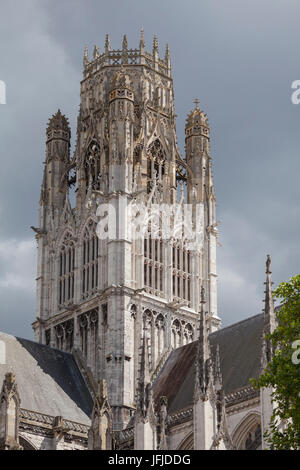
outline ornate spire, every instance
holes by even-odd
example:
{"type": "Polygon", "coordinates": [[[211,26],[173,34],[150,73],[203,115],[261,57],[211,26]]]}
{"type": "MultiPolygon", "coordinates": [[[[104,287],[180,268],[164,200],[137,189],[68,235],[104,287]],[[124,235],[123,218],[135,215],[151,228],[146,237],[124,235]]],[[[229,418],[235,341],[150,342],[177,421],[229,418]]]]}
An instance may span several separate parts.
{"type": "Polygon", "coordinates": [[[206,314],[204,310],[204,306],[206,302],[205,295],[205,290],[203,286],[201,287],[200,300],[200,320],[198,341],[201,348],[201,352],[203,355],[204,360],[208,359],[209,355],[208,342],[207,334],[206,321],[206,314]]]}
{"type": "Polygon", "coordinates": [[[141,354],[140,371],[139,381],[145,384],[146,385],[151,382],[150,377],[150,368],[149,353],[149,349],[147,331],[145,327],[144,332],[141,350],[141,354]]]}
{"type": "Polygon", "coordinates": [[[88,51],[88,46],[85,46],[84,52],[83,63],[84,67],[86,67],[87,66],[89,62],[88,51]]]}
{"type": "Polygon", "coordinates": [[[195,108],[189,114],[186,121],[186,130],[189,129],[196,124],[198,128],[200,126],[206,126],[204,127],[209,128],[209,126],[207,116],[204,112],[200,110],[199,105],[199,100],[197,97],[194,101],[195,105],[195,108]]]}
{"type": "Polygon", "coordinates": [[[144,31],[142,27],[140,35],[140,50],[143,50],[145,47],[144,35],[144,31]]]}
{"type": "Polygon", "coordinates": [[[223,388],[216,391],[216,419],[217,431],[215,434],[211,448],[213,450],[223,449],[230,450],[236,450],[234,445],[228,429],[227,416],[226,411],[225,400],[225,396],[223,388]]]}
{"type": "Polygon", "coordinates": [[[265,286],[266,284],[265,297],[264,319],[265,333],[272,333],[275,328],[275,314],[274,303],[272,293],[272,283],[270,267],[271,265],[271,259],[270,255],[267,255],[266,266],[266,279],[265,286]]]}
{"type": "Polygon", "coordinates": [[[47,128],[47,132],[51,130],[62,130],[70,133],[70,129],[68,119],[61,112],[59,108],[57,112],[57,113],[52,116],[49,120],[47,128]]]}
{"type": "Polygon", "coordinates": [[[105,66],[119,66],[122,64],[126,65],[130,62],[142,65],[148,65],[150,68],[155,70],[168,77],[172,77],[171,63],[169,46],[167,43],[164,57],[159,58],[158,41],[156,34],[153,40],[153,47],[152,54],[150,53],[152,60],[147,60],[147,54],[145,47],[144,29],[142,28],[140,32],[139,48],[135,49],[130,49],[128,44],[127,35],[123,35],[122,43],[120,47],[115,50],[111,48],[110,38],[109,34],[106,34],[105,39],[105,44],[104,53],[95,45],[89,54],[87,45],[84,49],[83,62],[84,69],[83,72],[85,78],[93,75],[105,66]]]}
{"type": "Polygon", "coordinates": [[[145,59],[144,55],[145,51],[144,31],[142,27],[140,35],[140,42],[139,46],[140,50],[140,64],[145,64],[145,59]]]}
{"type": "Polygon", "coordinates": [[[126,34],[123,36],[122,49],[123,51],[127,51],[128,47],[127,37],[126,34]]]}
{"type": "Polygon", "coordinates": [[[136,411],[134,419],[134,444],[136,449],[142,450],[152,448],[156,448],[156,430],[158,424],[158,420],[154,410],[154,406],[150,374],[150,370],[147,329],[144,326],[144,333],[141,348],[140,361],[140,365],[137,388],[136,399],[136,411]],[[155,446],[155,447],[150,447],[152,442],[155,446]]]}
{"type": "Polygon", "coordinates": [[[213,387],[216,400],[217,422],[217,427],[220,432],[222,426],[223,428],[226,423],[225,397],[223,386],[223,381],[221,369],[220,353],[219,344],[217,344],[216,349],[214,371],[215,372],[214,377],[214,382],[213,387]]]}
{"type": "Polygon", "coordinates": [[[153,56],[158,55],[158,42],[157,37],[158,36],[154,35],[153,44],[153,56]]]}
{"type": "Polygon", "coordinates": [[[94,397],[94,404],[91,419],[91,426],[88,435],[88,446],[89,450],[110,450],[112,447],[112,423],[113,419],[111,407],[108,399],[107,386],[105,379],[100,379],[97,385],[97,390],[94,397]]]}
{"type": "Polygon", "coordinates": [[[168,70],[168,75],[171,76],[171,63],[170,54],[169,45],[167,42],[166,46],[165,57],[165,62],[167,66],[168,70]]]}
{"type": "Polygon", "coordinates": [[[200,312],[198,346],[196,355],[195,368],[194,408],[193,415],[194,439],[194,450],[206,450],[220,447],[221,436],[219,434],[222,412],[225,412],[223,397],[224,397],[220,367],[219,351],[217,349],[215,361],[212,361],[206,322],[206,315],[204,311],[205,298],[203,285],[201,289],[200,312]],[[211,423],[208,419],[209,415],[210,417],[211,423]]]}
{"type": "Polygon", "coordinates": [[[276,327],[275,313],[274,304],[272,293],[272,284],[270,267],[271,263],[271,259],[270,255],[267,255],[266,266],[266,281],[265,283],[266,287],[264,304],[265,302],[264,311],[264,327],[262,343],[262,351],[261,362],[262,368],[263,370],[271,359],[272,355],[272,345],[269,339],[266,338],[266,335],[272,333],[276,327]]]}
{"type": "Polygon", "coordinates": [[[110,38],[109,34],[106,34],[105,45],[105,51],[106,53],[110,51],[111,47],[110,42],[110,38]]]}
{"type": "Polygon", "coordinates": [[[144,327],[144,332],[141,349],[140,360],[140,367],[138,380],[137,399],[137,403],[136,408],[138,413],[145,419],[148,415],[148,411],[152,401],[151,385],[150,370],[150,366],[148,346],[148,342],[147,331],[144,327]]]}
{"type": "Polygon", "coordinates": [[[201,289],[200,312],[199,327],[198,346],[195,365],[196,369],[195,392],[196,398],[200,392],[201,398],[206,397],[208,387],[211,377],[211,370],[210,351],[207,334],[206,318],[206,314],[204,310],[205,300],[205,290],[202,285],[201,289]]]}
{"type": "Polygon", "coordinates": [[[168,63],[170,59],[170,54],[169,45],[167,42],[166,46],[165,57],[165,61],[168,63]]]}
{"type": "Polygon", "coordinates": [[[99,53],[99,48],[96,44],[94,47],[93,56],[94,59],[98,58],[100,54],[99,53]]]}
{"type": "Polygon", "coordinates": [[[122,51],[122,64],[127,64],[128,62],[128,44],[126,35],[123,36],[122,51]]]}

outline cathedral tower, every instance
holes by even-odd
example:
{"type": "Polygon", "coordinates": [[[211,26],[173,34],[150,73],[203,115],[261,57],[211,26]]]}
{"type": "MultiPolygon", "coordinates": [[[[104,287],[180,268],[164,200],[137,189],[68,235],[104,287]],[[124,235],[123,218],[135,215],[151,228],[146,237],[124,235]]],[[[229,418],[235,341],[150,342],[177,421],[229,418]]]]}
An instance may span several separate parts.
{"type": "Polygon", "coordinates": [[[77,354],[88,376],[106,381],[116,429],[124,429],[136,407],[136,390],[139,374],[139,350],[142,342],[149,345],[149,365],[150,381],[154,380],[171,350],[196,339],[201,286],[208,294],[205,307],[209,331],[214,331],[221,324],[217,314],[216,269],[216,248],[217,234],[209,141],[209,126],[205,115],[197,106],[188,117],[186,128],[186,159],[180,155],[176,139],[173,83],[168,45],[163,59],[159,57],[157,37],[154,38],[152,53],[146,51],[142,32],[138,49],[129,49],[125,35],[120,49],[112,50],[107,35],[103,54],[95,45],[92,58],[84,51],[84,67],[74,157],[69,159],[70,131],[65,117],[59,112],[51,119],[47,132],[47,153],[40,209],[40,225],[36,230],[38,244],[37,317],[34,327],[37,341],[77,354]],[[75,183],[76,205],[72,208],[69,199],[69,190],[75,183]],[[196,243],[189,243],[186,225],[196,236],[196,243]],[[190,218],[178,220],[178,213],[186,215],[187,207],[191,207],[190,218]],[[166,232],[167,220],[172,230],[166,232]]]}
{"type": "Polygon", "coordinates": [[[198,98],[195,101],[195,109],[187,116],[185,132],[186,152],[186,162],[190,173],[187,179],[187,184],[188,202],[193,203],[193,196],[198,203],[202,203],[204,207],[204,228],[206,232],[204,239],[204,248],[201,259],[199,264],[202,269],[201,276],[202,280],[202,284],[209,296],[209,311],[211,324],[214,328],[218,328],[217,307],[217,292],[216,253],[217,239],[218,235],[216,217],[216,204],[214,188],[212,176],[212,165],[210,151],[210,130],[206,114],[199,109],[198,104],[198,98]]]}

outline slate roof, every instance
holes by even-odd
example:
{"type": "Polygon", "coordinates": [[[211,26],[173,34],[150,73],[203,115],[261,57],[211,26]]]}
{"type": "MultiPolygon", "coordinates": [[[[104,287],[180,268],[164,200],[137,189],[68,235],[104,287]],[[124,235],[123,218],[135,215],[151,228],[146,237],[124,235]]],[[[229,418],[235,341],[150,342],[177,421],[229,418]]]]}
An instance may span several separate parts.
{"type": "MultiPolygon", "coordinates": [[[[221,368],[225,393],[228,394],[234,391],[249,385],[249,379],[253,377],[258,377],[260,370],[261,338],[263,327],[263,314],[259,314],[213,333],[209,336],[212,351],[214,355],[218,343],[220,350],[221,368]]],[[[168,410],[170,414],[192,405],[193,401],[195,370],[194,366],[197,349],[197,341],[195,341],[172,351],[153,385],[153,391],[154,401],[158,400],[160,396],[167,396],[168,400],[168,410]]]]}
{"type": "MultiPolygon", "coordinates": [[[[65,419],[89,425],[93,404],[92,399],[74,358],[71,354],[31,341],[0,333],[0,352],[2,341],[5,345],[5,363],[3,364],[3,354],[0,353],[0,388],[4,379],[6,372],[11,371],[15,374],[21,401],[21,407],[30,410],[53,416],[61,416],[65,419]]],[[[260,366],[261,338],[263,327],[263,314],[259,314],[213,333],[209,336],[212,352],[215,353],[217,344],[219,345],[224,389],[226,395],[250,384],[248,379],[259,376],[260,366]]],[[[194,364],[197,351],[197,341],[172,351],[153,385],[153,391],[155,402],[162,395],[167,396],[169,413],[175,412],[192,405],[194,388],[195,372],[194,364]]]]}
{"type": "Polygon", "coordinates": [[[3,341],[5,346],[5,359],[0,353],[0,390],[6,373],[14,372],[21,400],[21,408],[54,416],[61,416],[65,419],[89,425],[93,402],[80,371],[72,355],[38,343],[6,334],[0,332],[0,352],[3,351],[3,341]]]}

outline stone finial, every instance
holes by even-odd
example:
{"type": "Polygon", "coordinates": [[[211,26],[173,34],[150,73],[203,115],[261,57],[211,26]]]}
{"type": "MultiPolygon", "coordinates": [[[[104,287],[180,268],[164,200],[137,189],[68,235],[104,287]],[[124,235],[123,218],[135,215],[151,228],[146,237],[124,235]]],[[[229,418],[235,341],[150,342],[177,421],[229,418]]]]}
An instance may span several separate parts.
{"type": "Polygon", "coordinates": [[[122,49],[123,51],[127,51],[128,47],[128,45],[127,36],[125,35],[123,36],[122,49]]]}
{"type": "Polygon", "coordinates": [[[264,317],[265,333],[272,333],[275,328],[275,311],[273,298],[272,291],[272,284],[270,265],[271,267],[271,259],[270,255],[267,255],[266,266],[266,279],[265,286],[266,284],[265,297],[264,317]]]}
{"type": "Polygon", "coordinates": [[[137,411],[143,418],[147,418],[149,409],[152,404],[151,380],[150,371],[150,366],[148,346],[148,342],[147,331],[145,327],[141,348],[140,359],[140,366],[138,380],[137,399],[137,403],[136,407],[137,411]]]}
{"type": "Polygon", "coordinates": [[[166,46],[165,57],[165,61],[168,62],[170,58],[170,52],[169,45],[167,42],[166,46]]]}
{"type": "Polygon", "coordinates": [[[158,42],[157,37],[158,36],[154,35],[153,44],[153,55],[157,55],[158,53],[158,42]]]}
{"type": "Polygon", "coordinates": [[[200,304],[199,321],[199,327],[198,344],[195,365],[196,371],[195,390],[194,394],[196,399],[199,395],[204,398],[206,395],[209,383],[212,378],[212,366],[208,336],[207,336],[206,313],[204,310],[205,300],[205,290],[203,286],[201,288],[200,304]]]}
{"type": "Polygon", "coordinates": [[[209,348],[207,334],[206,316],[206,312],[204,310],[204,306],[206,302],[205,295],[205,289],[203,285],[201,288],[200,298],[200,302],[199,333],[198,339],[199,347],[200,351],[199,352],[204,361],[208,360],[209,354],[209,348]]]}
{"type": "Polygon", "coordinates": [[[122,64],[127,64],[128,62],[128,44],[126,35],[124,35],[122,45],[122,64]]]}
{"type": "Polygon", "coordinates": [[[93,56],[93,58],[96,59],[98,58],[100,54],[99,52],[99,48],[96,44],[94,47],[93,56]]]}
{"type": "Polygon", "coordinates": [[[270,265],[271,267],[271,259],[270,255],[267,255],[266,264],[266,280],[265,284],[266,288],[265,290],[264,311],[263,310],[264,318],[264,327],[262,343],[262,354],[261,358],[262,366],[263,370],[267,364],[271,360],[272,354],[272,345],[270,341],[266,337],[267,334],[272,334],[276,327],[276,323],[274,303],[272,292],[272,284],[270,265]]]}
{"type": "Polygon", "coordinates": [[[166,46],[165,57],[165,62],[167,66],[168,70],[168,75],[171,76],[171,63],[170,54],[169,45],[167,42],[166,46]]]}
{"type": "Polygon", "coordinates": [[[196,125],[199,126],[205,126],[203,127],[209,128],[209,125],[207,116],[204,112],[200,110],[199,105],[199,100],[197,97],[194,101],[195,105],[195,108],[189,114],[186,120],[186,129],[188,129],[196,125]]]}
{"type": "Polygon", "coordinates": [[[144,31],[142,27],[140,35],[140,50],[143,50],[145,47],[144,35],[144,31]]]}
{"type": "Polygon", "coordinates": [[[85,68],[87,66],[89,62],[88,51],[88,46],[85,46],[83,60],[83,64],[85,68]]]}
{"type": "Polygon", "coordinates": [[[109,34],[106,34],[105,45],[105,51],[106,53],[110,51],[111,47],[110,42],[110,38],[109,34]]]}

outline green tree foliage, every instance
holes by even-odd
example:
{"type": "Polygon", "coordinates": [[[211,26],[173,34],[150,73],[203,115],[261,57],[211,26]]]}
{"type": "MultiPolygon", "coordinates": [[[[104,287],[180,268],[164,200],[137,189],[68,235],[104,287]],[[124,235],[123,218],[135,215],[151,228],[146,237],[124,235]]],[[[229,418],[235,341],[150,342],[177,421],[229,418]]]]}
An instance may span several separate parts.
{"type": "Polygon", "coordinates": [[[270,427],[265,436],[267,442],[272,450],[300,449],[300,274],[287,281],[280,284],[273,294],[274,298],[278,299],[282,304],[280,309],[277,314],[278,325],[274,332],[266,337],[271,343],[274,353],[264,372],[258,380],[252,379],[252,384],[256,387],[272,387],[274,391],[272,397],[275,407],[271,420],[270,427]]]}

